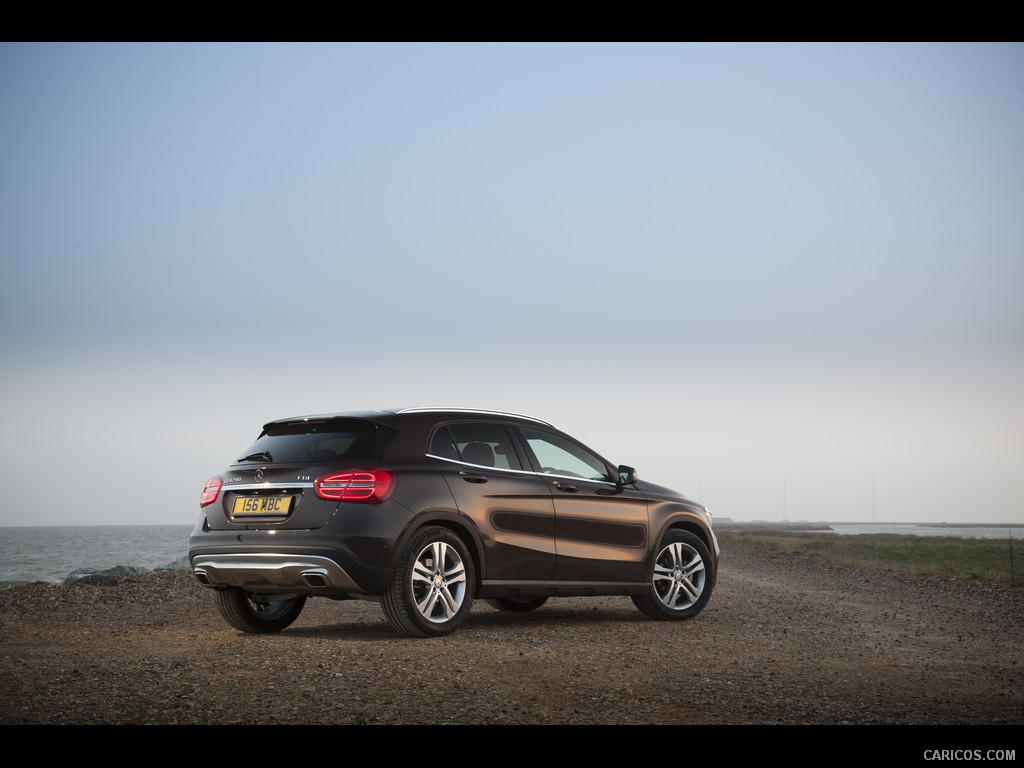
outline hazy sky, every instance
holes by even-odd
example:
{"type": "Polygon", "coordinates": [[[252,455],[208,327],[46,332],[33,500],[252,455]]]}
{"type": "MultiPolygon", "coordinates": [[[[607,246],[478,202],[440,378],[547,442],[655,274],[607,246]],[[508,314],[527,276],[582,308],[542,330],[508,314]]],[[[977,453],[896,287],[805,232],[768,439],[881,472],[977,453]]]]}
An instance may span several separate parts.
{"type": "Polygon", "coordinates": [[[310,413],[419,405],[466,405],[531,413],[569,431],[614,462],[635,465],[643,477],[700,498],[720,517],[775,520],[1024,522],[1024,46],[1019,44],[551,45],[0,44],[0,478],[6,491],[0,524],[193,523],[201,489],[273,418],[310,413]]]}

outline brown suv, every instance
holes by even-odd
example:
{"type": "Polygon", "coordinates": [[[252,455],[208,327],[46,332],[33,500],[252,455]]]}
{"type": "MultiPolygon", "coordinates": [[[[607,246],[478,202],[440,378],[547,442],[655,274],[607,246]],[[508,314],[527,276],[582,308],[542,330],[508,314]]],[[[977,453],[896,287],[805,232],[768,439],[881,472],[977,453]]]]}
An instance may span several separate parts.
{"type": "Polygon", "coordinates": [[[714,587],[719,551],[708,510],[678,493],[637,479],[634,468],[614,465],[546,422],[520,415],[479,410],[410,408],[289,418],[271,422],[231,466],[208,481],[200,499],[202,515],[190,538],[189,558],[198,581],[215,590],[223,617],[236,628],[250,632],[276,632],[294,622],[308,597],[379,599],[389,621],[397,631],[414,636],[438,636],[452,632],[468,617],[474,597],[511,612],[536,609],[552,596],[629,595],[640,610],[654,619],[688,619],[703,610],[714,587]]]}

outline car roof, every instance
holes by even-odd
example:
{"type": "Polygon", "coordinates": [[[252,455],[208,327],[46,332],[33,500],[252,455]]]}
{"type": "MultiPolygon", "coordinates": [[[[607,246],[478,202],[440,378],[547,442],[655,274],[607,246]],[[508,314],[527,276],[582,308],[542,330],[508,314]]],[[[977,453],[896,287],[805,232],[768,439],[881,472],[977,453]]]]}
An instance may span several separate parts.
{"type": "Polygon", "coordinates": [[[388,421],[390,417],[408,414],[433,414],[443,417],[449,415],[475,415],[524,420],[553,427],[550,423],[525,414],[485,409],[462,407],[409,407],[393,409],[380,409],[368,411],[358,411],[321,414],[312,414],[273,420],[266,425],[316,420],[351,419],[381,420],[388,421]]]}

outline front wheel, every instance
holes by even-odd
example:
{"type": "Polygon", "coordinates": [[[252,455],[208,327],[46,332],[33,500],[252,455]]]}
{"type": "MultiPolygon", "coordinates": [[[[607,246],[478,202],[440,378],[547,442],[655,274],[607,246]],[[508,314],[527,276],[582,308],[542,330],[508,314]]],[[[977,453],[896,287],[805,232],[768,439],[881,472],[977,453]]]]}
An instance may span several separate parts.
{"type": "Polygon", "coordinates": [[[666,533],[653,567],[650,589],[642,595],[634,595],[632,599],[637,608],[650,618],[662,620],[678,620],[691,618],[699,613],[709,600],[715,581],[714,563],[706,546],[695,534],[681,530],[671,530],[666,533]]]}
{"type": "Polygon", "coordinates": [[[270,633],[280,631],[292,624],[303,609],[306,598],[302,596],[288,599],[268,602],[254,600],[251,594],[237,588],[217,591],[218,606],[224,619],[235,628],[248,633],[270,633]]]}
{"type": "Polygon", "coordinates": [[[474,565],[464,542],[450,530],[439,527],[427,527],[416,532],[406,546],[392,580],[382,596],[382,606],[389,623],[398,631],[407,635],[421,637],[435,637],[450,634],[468,617],[471,608],[475,583],[474,565]]]}

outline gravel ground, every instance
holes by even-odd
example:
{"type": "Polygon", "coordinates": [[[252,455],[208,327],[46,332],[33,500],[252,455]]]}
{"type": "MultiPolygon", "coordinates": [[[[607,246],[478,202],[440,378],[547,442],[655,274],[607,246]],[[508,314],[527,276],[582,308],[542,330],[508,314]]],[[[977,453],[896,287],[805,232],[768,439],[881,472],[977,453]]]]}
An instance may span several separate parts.
{"type": "Polygon", "coordinates": [[[559,599],[530,614],[506,614],[479,602],[463,628],[445,639],[408,639],[394,634],[376,603],[311,600],[290,630],[271,636],[243,635],[222,622],[211,594],[184,572],[127,576],[115,587],[28,585],[0,592],[0,724],[867,724],[1020,725],[1024,720],[1021,649],[1024,590],[1003,584],[922,577],[824,564],[804,556],[768,553],[732,544],[724,556],[716,590],[705,612],[687,623],[648,621],[627,598],[559,599]]]}

